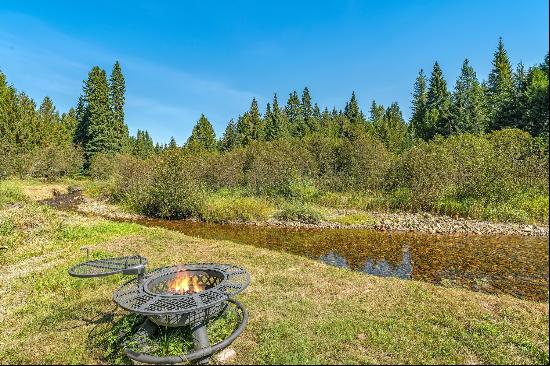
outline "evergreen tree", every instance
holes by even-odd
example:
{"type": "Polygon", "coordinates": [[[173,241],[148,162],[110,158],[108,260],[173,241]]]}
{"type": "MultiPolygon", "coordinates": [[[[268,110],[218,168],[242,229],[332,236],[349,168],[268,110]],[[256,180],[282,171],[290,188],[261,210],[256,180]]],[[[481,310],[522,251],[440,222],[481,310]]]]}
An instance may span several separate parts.
{"type": "Polygon", "coordinates": [[[233,120],[231,119],[226,128],[224,134],[220,143],[220,150],[223,151],[227,151],[231,150],[236,147],[237,147],[237,131],[236,126],[233,120]]]}
{"type": "Polygon", "coordinates": [[[191,134],[185,146],[193,150],[215,150],[217,147],[217,143],[215,133],[213,128],[211,124],[205,116],[202,113],[197,123],[194,127],[191,134]]]}
{"type": "Polygon", "coordinates": [[[119,151],[118,134],[115,125],[111,119],[111,113],[109,99],[109,88],[105,71],[96,66],[90,71],[85,90],[87,105],[87,142],[84,148],[88,161],[94,155],[99,152],[108,153],[113,153],[119,151]]]}
{"type": "Polygon", "coordinates": [[[61,119],[61,124],[64,131],[64,140],[65,138],[64,144],[69,144],[73,143],[76,132],[77,124],[78,120],[77,119],[76,111],[74,108],[70,108],[68,112],[62,114],[61,119]]]}
{"type": "Polygon", "coordinates": [[[273,108],[271,114],[271,119],[267,119],[269,126],[266,125],[266,140],[271,141],[286,137],[288,137],[290,133],[289,129],[289,125],[285,111],[279,107],[277,94],[275,92],[273,100],[273,108]]]}
{"type": "Polygon", "coordinates": [[[375,127],[381,124],[385,113],[385,109],[383,105],[379,105],[373,100],[371,105],[370,112],[370,120],[374,126],[375,127]]]}
{"type": "Polygon", "coordinates": [[[478,81],[474,70],[470,65],[468,59],[465,59],[461,71],[461,73],[456,82],[455,88],[452,95],[450,133],[462,133],[466,132],[475,133],[480,133],[485,131],[487,127],[487,117],[484,92],[482,86],[478,81]]]}
{"type": "Polygon", "coordinates": [[[285,107],[285,112],[288,119],[289,125],[290,134],[295,137],[299,137],[300,138],[305,136],[309,133],[309,129],[305,121],[302,111],[301,103],[297,93],[295,91],[289,94],[289,98],[285,107]]]}
{"type": "Polygon", "coordinates": [[[450,124],[450,97],[446,82],[438,62],[435,62],[431,76],[427,96],[427,107],[425,121],[423,124],[425,137],[429,139],[433,137],[437,133],[446,136],[452,132],[452,128],[450,124]]]}
{"type": "Polygon", "coordinates": [[[428,96],[426,78],[422,69],[421,69],[416,79],[413,92],[412,111],[412,116],[410,122],[411,128],[416,136],[424,139],[428,139],[430,134],[429,128],[425,124],[426,120],[427,104],[428,96]]]}
{"type": "Polygon", "coordinates": [[[525,120],[524,129],[533,135],[541,135],[548,138],[549,128],[549,111],[548,107],[549,103],[549,79],[547,69],[539,66],[530,69],[527,77],[524,95],[525,101],[525,120]]]}
{"type": "Polygon", "coordinates": [[[251,140],[263,140],[264,132],[263,124],[261,115],[259,111],[258,104],[255,98],[253,98],[250,109],[246,117],[250,119],[249,124],[252,128],[251,133],[251,140]]]}
{"type": "Polygon", "coordinates": [[[503,43],[502,38],[500,38],[499,43],[492,62],[493,67],[488,77],[487,90],[487,97],[489,105],[489,130],[501,129],[508,127],[512,127],[511,119],[513,104],[514,89],[513,87],[512,68],[503,43]]]}
{"type": "Polygon", "coordinates": [[[509,125],[514,127],[526,130],[527,121],[526,118],[527,108],[528,108],[525,94],[527,85],[527,74],[524,66],[521,61],[517,66],[515,71],[512,76],[513,84],[513,90],[512,103],[510,107],[509,120],[509,125]]]}
{"type": "Polygon", "coordinates": [[[138,129],[132,151],[134,155],[135,155],[143,159],[150,157],[155,151],[155,147],[152,139],[147,131],[142,131],[138,129]]]}
{"type": "MultiPolygon", "coordinates": [[[[87,105],[86,98],[86,93],[79,96],[77,106],[75,111],[77,124],[74,136],[74,143],[83,147],[87,145],[88,139],[87,133],[88,129],[88,124],[89,118],[87,105]]],[[[85,85],[84,88],[85,91],[85,85]]]]}
{"type": "Polygon", "coordinates": [[[344,111],[345,116],[347,117],[351,124],[355,124],[364,123],[364,118],[360,109],[354,92],[352,92],[352,95],[349,102],[346,105],[346,107],[344,111]]]}
{"type": "Polygon", "coordinates": [[[309,88],[305,87],[302,94],[300,108],[301,106],[301,112],[303,117],[306,122],[307,123],[310,118],[311,118],[312,114],[311,95],[310,97],[309,88]]]}
{"type": "Polygon", "coordinates": [[[402,113],[397,102],[392,103],[385,111],[381,105],[377,106],[373,100],[373,106],[371,109],[371,113],[374,118],[373,125],[375,133],[384,143],[388,149],[393,152],[402,152],[408,145],[410,140],[409,135],[408,128],[402,116],[402,113]],[[383,114],[380,116],[380,111],[383,114]]]}
{"type": "Polygon", "coordinates": [[[175,138],[172,136],[170,140],[168,145],[168,149],[176,149],[178,148],[175,138]]]}
{"type": "Polygon", "coordinates": [[[3,149],[13,149],[17,148],[17,141],[18,131],[21,129],[16,125],[19,123],[18,112],[18,99],[16,89],[12,86],[8,84],[5,76],[0,70],[0,154],[3,149]]]}
{"type": "Polygon", "coordinates": [[[116,61],[110,77],[110,107],[111,109],[113,122],[115,126],[116,142],[116,151],[118,152],[123,151],[128,142],[128,129],[125,123],[124,118],[125,88],[125,81],[119,62],[116,61]]]}

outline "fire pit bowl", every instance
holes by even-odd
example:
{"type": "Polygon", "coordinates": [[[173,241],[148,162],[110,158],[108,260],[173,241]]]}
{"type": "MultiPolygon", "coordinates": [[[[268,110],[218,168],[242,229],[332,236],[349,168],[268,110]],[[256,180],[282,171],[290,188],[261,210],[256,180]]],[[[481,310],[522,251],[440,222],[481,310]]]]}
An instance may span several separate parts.
{"type": "Polygon", "coordinates": [[[121,307],[129,311],[148,316],[155,324],[173,327],[198,324],[203,322],[207,319],[219,315],[227,306],[226,301],[242,291],[248,286],[250,279],[246,270],[232,265],[216,264],[186,264],[160,268],[147,273],[142,277],[134,278],[124,284],[114,293],[113,300],[121,307]]]}
{"type": "Polygon", "coordinates": [[[113,299],[120,307],[130,312],[143,315],[145,319],[135,334],[123,343],[137,345],[138,349],[133,346],[125,346],[125,354],[131,359],[142,363],[157,364],[171,364],[184,362],[207,363],[210,356],[231,344],[244,330],[248,321],[248,314],[244,306],[232,297],[244,290],[250,283],[250,278],[246,270],[235,265],[206,263],[177,265],[146,271],[147,259],[138,255],[133,256],[91,260],[73,266],[68,270],[71,276],[83,278],[100,277],[118,274],[136,276],[127,281],[114,292],[113,299]],[[156,337],[159,326],[172,327],[190,326],[194,344],[194,351],[176,356],[157,356],[139,350],[148,340],[156,337]],[[226,313],[232,312],[237,316],[238,324],[229,336],[214,345],[210,344],[207,331],[208,321],[226,313]]]}

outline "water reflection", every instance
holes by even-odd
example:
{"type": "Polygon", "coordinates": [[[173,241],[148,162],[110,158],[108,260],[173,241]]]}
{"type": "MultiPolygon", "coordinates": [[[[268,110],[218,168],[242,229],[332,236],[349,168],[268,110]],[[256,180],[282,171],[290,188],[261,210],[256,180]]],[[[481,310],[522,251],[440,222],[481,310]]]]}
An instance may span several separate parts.
{"type": "Polygon", "coordinates": [[[325,255],[320,257],[319,260],[324,263],[330,265],[340,268],[344,268],[349,269],[349,265],[344,257],[332,251],[331,251],[325,255]]]}
{"type": "Polygon", "coordinates": [[[384,259],[375,262],[371,259],[367,259],[364,266],[363,265],[362,271],[368,274],[383,277],[395,277],[403,279],[410,279],[412,275],[413,268],[409,246],[405,245],[402,250],[402,259],[400,263],[396,266],[392,266],[389,262],[384,259]]]}

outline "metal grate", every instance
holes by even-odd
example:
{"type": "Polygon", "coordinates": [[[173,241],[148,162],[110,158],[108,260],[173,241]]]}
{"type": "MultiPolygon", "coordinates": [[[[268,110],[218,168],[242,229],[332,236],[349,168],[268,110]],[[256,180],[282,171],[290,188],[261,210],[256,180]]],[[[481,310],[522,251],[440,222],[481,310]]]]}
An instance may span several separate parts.
{"type": "Polygon", "coordinates": [[[200,311],[205,309],[206,313],[202,316],[208,316],[212,311],[216,313],[222,308],[208,309],[220,304],[244,290],[248,286],[250,279],[246,270],[237,266],[221,264],[188,264],[162,268],[157,269],[145,274],[142,278],[135,278],[125,283],[114,293],[113,300],[123,308],[129,311],[158,318],[182,317],[185,313],[189,316],[201,316],[200,311]],[[185,271],[198,278],[205,287],[203,291],[197,293],[177,294],[166,291],[166,283],[181,271],[185,271]]]}
{"type": "Polygon", "coordinates": [[[126,269],[141,265],[147,265],[147,258],[137,255],[133,256],[129,256],[114,258],[100,259],[84,262],[76,265],[69,269],[69,275],[76,277],[98,277],[107,276],[119,273],[126,269]]]}

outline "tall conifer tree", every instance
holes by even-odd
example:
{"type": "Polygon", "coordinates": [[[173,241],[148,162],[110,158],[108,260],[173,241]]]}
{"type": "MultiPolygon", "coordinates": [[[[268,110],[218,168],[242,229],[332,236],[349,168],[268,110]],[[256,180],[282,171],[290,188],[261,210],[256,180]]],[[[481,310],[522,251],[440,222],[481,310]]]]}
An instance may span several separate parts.
{"type": "Polygon", "coordinates": [[[450,95],[441,68],[436,61],[431,76],[427,96],[427,111],[424,125],[425,131],[425,135],[429,140],[437,133],[445,136],[450,134],[452,130],[450,123],[450,95]]]}
{"type": "Polygon", "coordinates": [[[205,116],[202,113],[197,123],[194,127],[191,134],[185,146],[193,150],[215,150],[217,147],[217,143],[216,139],[215,132],[211,124],[205,116]]]}
{"type": "Polygon", "coordinates": [[[416,136],[428,140],[429,130],[425,124],[426,122],[427,103],[428,97],[426,77],[423,70],[421,69],[416,79],[413,93],[412,110],[412,114],[410,122],[410,126],[416,136]]]}
{"type": "Polygon", "coordinates": [[[85,90],[87,105],[87,142],[85,146],[85,151],[88,161],[94,155],[99,152],[108,153],[113,153],[119,151],[118,134],[111,117],[112,117],[109,100],[109,88],[105,71],[96,66],[90,71],[85,90]]]}
{"type": "Polygon", "coordinates": [[[109,96],[113,122],[115,126],[116,140],[117,145],[116,147],[118,152],[124,150],[128,142],[128,129],[125,123],[124,118],[125,88],[125,81],[119,62],[116,61],[110,77],[110,92],[109,96]]]}
{"type": "Polygon", "coordinates": [[[487,85],[487,96],[490,109],[489,112],[489,130],[500,129],[513,126],[511,122],[513,103],[514,90],[513,85],[512,68],[501,37],[500,39],[492,63],[493,67],[489,75],[487,85]]]}
{"type": "Polygon", "coordinates": [[[468,59],[464,60],[461,73],[456,82],[455,88],[452,95],[451,116],[451,133],[461,133],[465,132],[476,133],[480,133],[485,131],[487,127],[487,117],[484,92],[482,86],[478,81],[474,70],[470,64],[468,59]]]}

